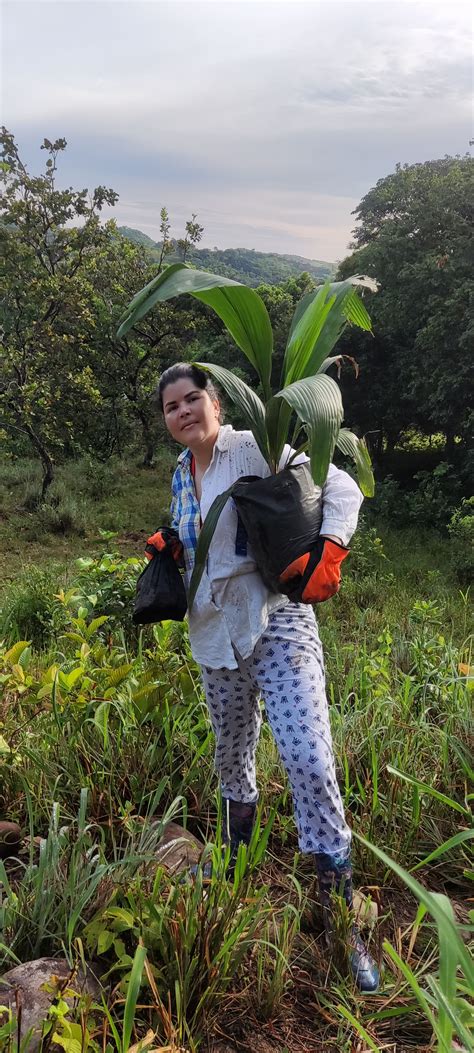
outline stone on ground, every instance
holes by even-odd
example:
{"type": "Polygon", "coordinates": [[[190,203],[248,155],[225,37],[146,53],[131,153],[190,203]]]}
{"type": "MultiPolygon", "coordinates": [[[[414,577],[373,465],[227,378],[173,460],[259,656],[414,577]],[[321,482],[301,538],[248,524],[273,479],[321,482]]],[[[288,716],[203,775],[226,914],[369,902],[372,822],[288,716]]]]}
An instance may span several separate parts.
{"type": "MultiPolygon", "coordinates": [[[[21,1004],[21,1037],[24,1038],[32,1028],[32,1035],[24,1053],[37,1053],[40,1046],[42,1026],[54,997],[52,992],[43,989],[43,985],[55,984],[54,976],[65,981],[71,974],[71,968],[65,959],[42,958],[19,965],[3,974],[0,980],[0,1005],[10,1008],[17,1019],[17,1007],[21,1004]]],[[[78,995],[90,995],[95,1000],[100,999],[101,987],[91,969],[87,968],[86,972],[81,968],[74,974],[68,987],[78,995]]],[[[74,997],[65,999],[72,1007],[75,1001],[74,997]]],[[[5,1015],[0,1014],[0,1023],[4,1023],[5,1015]]]]}

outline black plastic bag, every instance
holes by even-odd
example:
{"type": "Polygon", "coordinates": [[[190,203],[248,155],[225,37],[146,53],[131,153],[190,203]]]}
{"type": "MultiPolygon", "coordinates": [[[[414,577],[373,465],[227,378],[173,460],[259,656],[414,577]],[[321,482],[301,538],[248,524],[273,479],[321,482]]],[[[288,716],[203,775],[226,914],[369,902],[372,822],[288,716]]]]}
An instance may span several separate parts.
{"type": "Polygon", "coordinates": [[[234,486],[232,494],[239,516],[245,528],[259,572],[271,592],[288,594],[295,601],[301,600],[298,583],[293,581],[283,584],[279,579],[283,572],[299,557],[313,550],[318,541],[322,517],[321,489],[315,485],[307,462],[289,467],[264,479],[255,477],[243,477],[234,486]]]}
{"type": "Polygon", "coordinates": [[[149,624],[167,620],[183,621],[187,610],[187,599],[183,580],[169,547],[165,547],[161,552],[153,548],[153,556],[139,577],[137,583],[133,619],[134,624],[149,624]]]}

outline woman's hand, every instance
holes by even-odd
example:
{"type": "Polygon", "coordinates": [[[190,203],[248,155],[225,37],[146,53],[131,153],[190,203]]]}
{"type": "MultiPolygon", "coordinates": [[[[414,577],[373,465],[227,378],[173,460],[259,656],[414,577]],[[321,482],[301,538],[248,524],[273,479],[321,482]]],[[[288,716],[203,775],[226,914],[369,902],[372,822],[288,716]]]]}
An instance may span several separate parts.
{"type": "Polygon", "coordinates": [[[284,571],[279,580],[287,586],[286,593],[291,596],[287,588],[293,584],[299,588],[301,601],[305,603],[318,603],[323,602],[337,593],[340,587],[341,575],[340,566],[349,553],[349,549],[342,545],[340,540],[331,535],[320,535],[313,549],[296,560],[284,571]]]}
{"type": "Polygon", "coordinates": [[[165,527],[159,529],[147,539],[147,546],[145,552],[146,559],[152,559],[154,555],[154,550],[160,551],[169,548],[174,559],[179,566],[182,562],[183,556],[183,547],[177,532],[171,528],[165,527]]]}

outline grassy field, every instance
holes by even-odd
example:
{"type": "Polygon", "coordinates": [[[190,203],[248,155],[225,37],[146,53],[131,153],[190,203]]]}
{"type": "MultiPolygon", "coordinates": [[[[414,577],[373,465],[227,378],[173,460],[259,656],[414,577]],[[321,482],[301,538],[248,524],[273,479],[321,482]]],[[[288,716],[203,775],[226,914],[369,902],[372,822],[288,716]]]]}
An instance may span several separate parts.
{"type": "MultiPolygon", "coordinates": [[[[299,856],[285,776],[266,722],[258,751],[261,794],[260,825],[246,861],[244,853],[233,884],[224,880],[221,855],[214,849],[212,883],[177,880],[150,863],[164,823],[173,818],[204,840],[214,835],[219,806],[212,768],[212,742],[197,670],[182,626],[157,626],[138,633],[131,624],[130,608],[144,540],[166,515],[173,456],[167,451],[152,472],[129,465],[96,465],[84,461],[60,471],[48,510],[34,509],[34,469],[26,462],[6,465],[0,478],[3,599],[0,616],[2,702],[0,712],[0,798],[2,814],[21,823],[26,836],[19,862],[10,861],[3,873],[0,913],[0,962],[4,968],[43,955],[93,959],[108,978],[108,1005],[68,1015],[56,1029],[66,1053],[126,1051],[151,1031],[143,1050],[279,1053],[362,1053],[366,1050],[413,1051],[473,1049],[468,1002],[468,969],[462,949],[468,939],[472,805],[472,695],[468,671],[472,664],[469,598],[450,573],[446,538],[363,523],[355,540],[340,594],[318,611],[327,664],[328,691],[340,783],[354,833],[356,882],[378,907],[378,918],[368,937],[385,973],[379,995],[362,998],[344,977],[343,953],[330,963],[322,943],[310,858],[299,856]],[[432,893],[448,895],[450,908],[432,893]]],[[[0,1048],[14,1050],[13,1041],[0,1031],[0,1048]]]]}

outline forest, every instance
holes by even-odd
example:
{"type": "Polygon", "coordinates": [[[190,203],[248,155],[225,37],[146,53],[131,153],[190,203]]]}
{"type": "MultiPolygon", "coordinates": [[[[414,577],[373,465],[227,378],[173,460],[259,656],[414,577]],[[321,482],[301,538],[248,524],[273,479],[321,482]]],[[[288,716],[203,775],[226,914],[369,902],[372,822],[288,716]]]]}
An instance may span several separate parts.
{"type": "MultiPolygon", "coordinates": [[[[32,176],[10,131],[3,128],[1,220],[2,274],[0,396],[0,974],[41,958],[65,961],[68,969],[47,986],[36,1046],[28,1045],[0,982],[0,1050],[81,1053],[270,1053],[428,1052],[473,1049],[470,883],[472,879],[472,616],[470,596],[474,540],[472,368],[472,159],[458,156],[399,166],[368,190],[355,211],[352,245],[334,276],[325,262],[240,249],[199,249],[204,230],[192,211],[180,239],[172,239],[169,211],[159,202],[160,238],[157,242],[101,216],[119,201],[113,188],[73,189],[60,179],[66,139],[43,140],[44,168],[32,176]],[[371,327],[347,322],[338,334],[337,354],[326,367],[345,404],[344,425],[371,457],[376,490],[365,499],[338,595],[318,607],[339,784],[354,834],[354,866],[360,890],[356,913],[384,976],[380,993],[366,998],[345,979],[344,952],[331,963],[324,950],[308,861],[298,850],[288,782],[266,721],[257,753],[261,793],[254,835],[229,882],[219,842],[212,843],[221,808],[213,773],[213,745],[198,667],[191,655],[185,622],[133,625],[133,601],[147,536],[169,519],[170,484],[179,448],[168,438],[156,400],[156,381],[176,361],[203,361],[228,371],[262,396],[261,378],[214,310],[193,295],[159,301],[120,338],[116,332],[135,295],[178,261],[252,287],[268,313],[274,340],[268,384],[277,391],[292,322],[301,300],[357,274],[372,279],[352,317],[370,315],[371,327]],[[66,994],[92,962],[102,983],[72,1005],[66,994]],[[213,872],[209,882],[199,859],[202,845],[213,872]]],[[[242,411],[224,394],[225,418],[236,427],[246,426],[242,411]]],[[[343,443],[334,460],[355,474],[343,443]]],[[[341,910],[341,934],[352,923],[341,910]]]]}
{"type": "MultiPolygon", "coordinates": [[[[188,260],[199,269],[203,269],[232,278],[250,286],[280,283],[291,277],[298,277],[304,270],[314,279],[326,279],[331,275],[334,269],[330,263],[289,254],[267,253],[241,248],[220,250],[216,247],[212,249],[197,248],[197,243],[190,247],[188,260]]],[[[155,243],[149,236],[136,229],[119,226],[118,231],[122,236],[137,244],[143,245],[148,251],[150,258],[156,262],[161,256],[162,242],[155,243]]],[[[180,259],[182,255],[182,248],[178,243],[179,239],[171,239],[169,259],[180,259]]]]}

